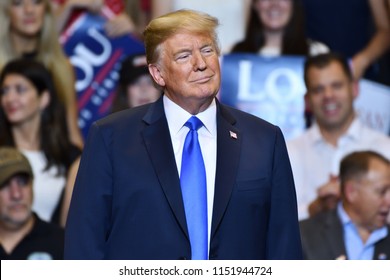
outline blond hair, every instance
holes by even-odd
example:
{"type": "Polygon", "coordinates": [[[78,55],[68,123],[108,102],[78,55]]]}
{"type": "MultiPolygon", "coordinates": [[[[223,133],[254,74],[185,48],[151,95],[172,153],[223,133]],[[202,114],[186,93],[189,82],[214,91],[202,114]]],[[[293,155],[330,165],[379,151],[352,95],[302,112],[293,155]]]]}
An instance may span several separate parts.
{"type": "Polygon", "coordinates": [[[148,64],[157,62],[160,56],[160,47],[163,42],[173,35],[179,32],[185,31],[202,34],[207,34],[211,36],[218,53],[220,53],[218,38],[216,30],[219,24],[218,19],[207,14],[191,10],[183,9],[181,10],[175,11],[159,17],[151,21],[145,29],[144,34],[143,32],[147,59],[148,64]]]}
{"type": "MultiPolygon", "coordinates": [[[[45,7],[45,13],[41,32],[37,48],[36,59],[44,64],[53,74],[56,87],[59,93],[60,100],[67,106],[74,106],[74,104],[69,104],[70,95],[75,95],[75,91],[74,87],[75,79],[74,71],[63,51],[63,50],[59,42],[59,36],[56,30],[56,24],[51,7],[50,0],[43,0],[45,7]]],[[[10,61],[23,55],[20,53],[16,53],[16,48],[12,45],[11,34],[10,36],[11,24],[9,14],[9,9],[12,0],[2,0],[0,3],[0,41],[2,42],[0,45],[0,70],[10,61]]]]}
{"type": "MultiPolygon", "coordinates": [[[[45,11],[42,27],[39,36],[35,57],[36,60],[42,63],[49,69],[52,74],[55,86],[57,90],[59,100],[63,103],[66,109],[66,118],[69,130],[70,137],[74,143],[81,147],[83,142],[77,122],[77,98],[75,88],[75,72],[64,52],[59,42],[59,35],[56,29],[56,24],[51,5],[50,0],[43,0],[45,11]]],[[[23,56],[23,53],[17,53],[17,49],[13,44],[11,37],[11,24],[9,12],[12,0],[0,0],[0,72],[9,61],[23,56]]]]}

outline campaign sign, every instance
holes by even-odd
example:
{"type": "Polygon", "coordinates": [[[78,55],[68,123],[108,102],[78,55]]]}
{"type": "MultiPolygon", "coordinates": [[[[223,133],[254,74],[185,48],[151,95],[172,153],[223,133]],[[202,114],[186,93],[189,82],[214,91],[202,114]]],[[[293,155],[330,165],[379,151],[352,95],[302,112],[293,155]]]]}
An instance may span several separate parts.
{"type": "Polygon", "coordinates": [[[119,77],[118,73],[120,69],[122,60],[127,56],[131,54],[145,52],[143,43],[138,39],[130,35],[123,36],[115,38],[110,38],[106,36],[103,27],[107,19],[102,16],[83,13],[66,33],[66,37],[63,37],[63,48],[75,69],[76,75],[76,90],[78,99],[79,119],[79,125],[82,131],[84,137],[86,137],[90,125],[95,121],[105,116],[109,113],[119,77]]]}
{"type": "Polygon", "coordinates": [[[364,123],[372,128],[382,132],[386,134],[390,134],[390,87],[385,85],[368,80],[362,79],[359,84],[359,95],[355,100],[354,105],[359,117],[362,121],[364,123]]]}
{"type": "Polygon", "coordinates": [[[222,79],[221,90],[218,97],[222,103],[232,106],[241,110],[262,118],[280,127],[286,139],[290,139],[297,136],[305,130],[304,103],[305,86],[303,80],[303,67],[304,57],[296,56],[289,56],[267,57],[251,54],[230,54],[222,57],[222,79]]]}

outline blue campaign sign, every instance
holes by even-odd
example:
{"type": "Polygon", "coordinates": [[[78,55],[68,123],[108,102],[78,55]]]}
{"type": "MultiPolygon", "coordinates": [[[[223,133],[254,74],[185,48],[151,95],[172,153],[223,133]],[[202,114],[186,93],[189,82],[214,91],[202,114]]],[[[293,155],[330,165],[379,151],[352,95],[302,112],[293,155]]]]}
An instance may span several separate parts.
{"type": "Polygon", "coordinates": [[[115,94],[117,83],[119,76],[118,72],[121,66],[121,62],[126,56],[136,53],[145,53],[144,44],[138,39],[130,35],[113,38],[107,37],[103,29],[106,20],[103,16],[85,13],[75,22],[62,38],[63,48],[75,69],[76,75],[76,90],[78,99],[79,119],[79,125],[82,131],[84,137],[86,137],[90,125],[95,121],[107,115],[110,110],[112,100],[115,94]]]}
{"type": "Polygon", "coordinates": [[[297,136],[305,130],[304,106],[304,95],[306,90],[303,80],[303,69],[304,57],[298,56],[292,56],[264,57],[252,54],[230,54],[222,57],[222,81],[221,90],[219,94],[219,99],[224,103],[262,118],[280,127],[286,139],[290,139],[297,136]]]}

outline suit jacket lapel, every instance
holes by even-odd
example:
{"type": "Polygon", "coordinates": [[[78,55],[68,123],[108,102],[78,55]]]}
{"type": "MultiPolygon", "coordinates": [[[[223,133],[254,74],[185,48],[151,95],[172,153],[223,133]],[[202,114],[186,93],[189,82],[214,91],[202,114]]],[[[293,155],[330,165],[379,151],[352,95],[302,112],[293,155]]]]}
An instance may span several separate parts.
{"type": "Polygon", "coordinates": [[[151,105],[143,120],[147,125],[143,132],[143,136],[146,148],[150,157],[160,183],[170,206],[176,218],[182,229],[188,237],[186,221],[178,173],[168,126],[164,111],[162,97],[158,101],[151,105]]]}
{"type": "Polygon", "coordinates": [[[217,115],[217,155],[215,187],[211,236],[212,238],[220,223],[229,201],[235,183],[241,145],[241,135],[239,130],[234,125],[236,121],[232,115],[217,101],[218,108],[217,115]]]}
{"type": "Polygon", "coordinates": [[[373,259],[378,260],[389,260],[390,258],[390,235],[389,237],[390,231],[390,226],[387,226],[388,230],[388,236],[381,240],[377,243],[376,242],[375,247],[373,259]]]}

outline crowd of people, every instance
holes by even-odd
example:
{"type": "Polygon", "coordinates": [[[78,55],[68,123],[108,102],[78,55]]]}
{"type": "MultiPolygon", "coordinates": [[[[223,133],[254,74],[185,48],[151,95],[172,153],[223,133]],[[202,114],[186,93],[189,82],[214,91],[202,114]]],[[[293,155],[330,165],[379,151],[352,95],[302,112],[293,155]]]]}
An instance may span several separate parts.
{"type": "Polygon", "coordinates": [[[347,1],[297,0],[194,1],[162,0],[5,0],[0,2],[0,190],[0,259],[318,259],[389,259],[390,253],[390,136],[366,127],[358,118],[354,102],[359,93],[358,81],[363,78],[390,85],[390,0],[353,0],[347,1]],[[221,104],[217,98],[221,83],[221,55],[248,53],[267,57],[293,55],[305,57],[304,72],[306,112],[310,112],[311,124],[301,136],[286,141],[279,128],[256,117],[221,104]],[[132,34],[145,44],[145,52],[132,54],[121,61],[116,88],[109,115],[91,126],[87,140],[83,138],[79,126],[75,70],[60,43],[60,37],[83,12],[105,15],[104,30],[109,39],[132,34]],[[193,184],[204,189],[201,195],[183,187],[186,162],[198,148],[196,163],[201,161],[201,169],[191,166],[193,184]],[[193,145],[189,157],[186,150],[187,145],[193,145]]]}

